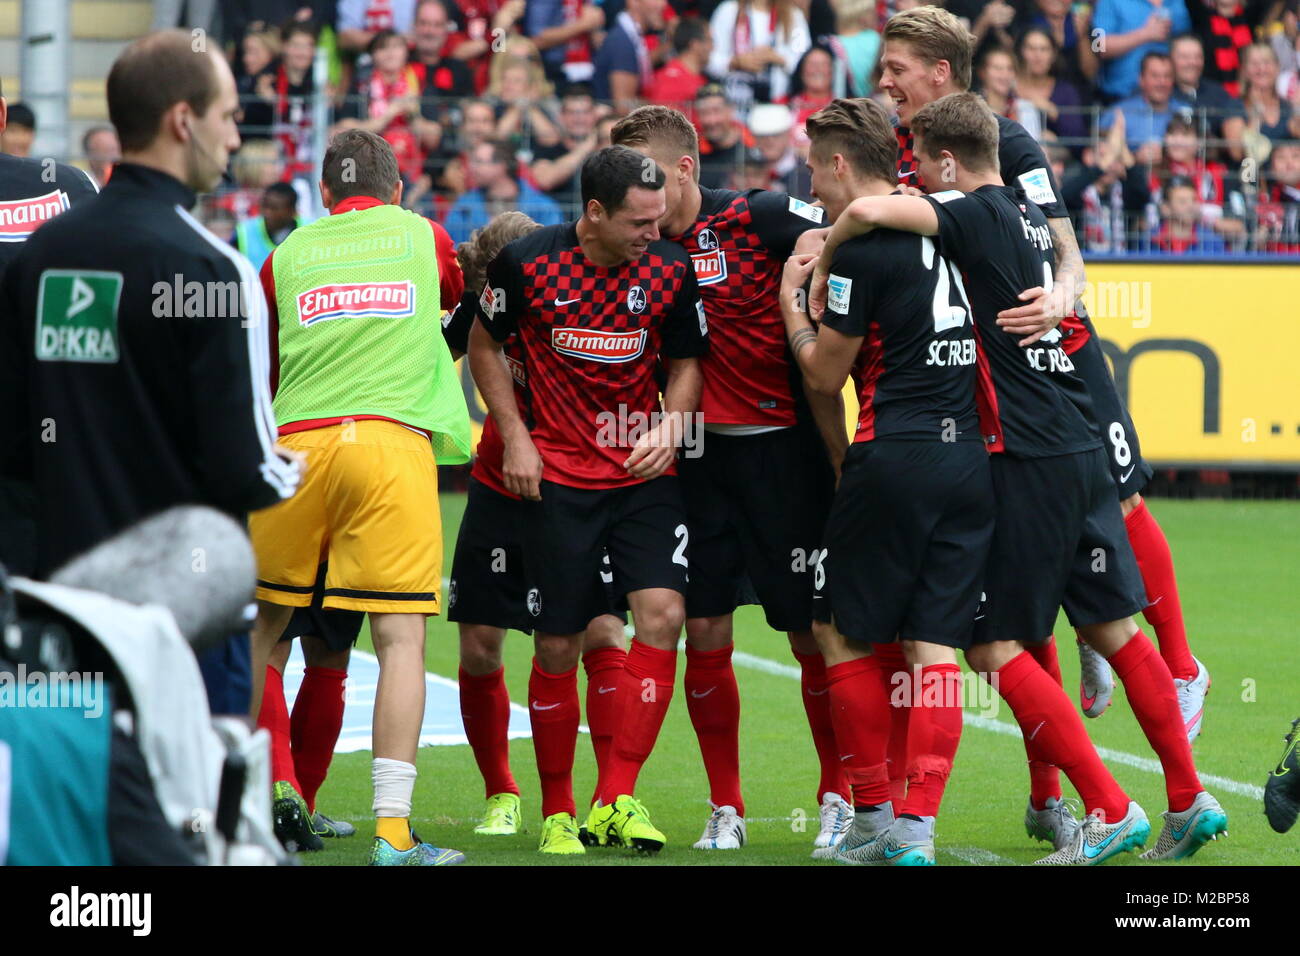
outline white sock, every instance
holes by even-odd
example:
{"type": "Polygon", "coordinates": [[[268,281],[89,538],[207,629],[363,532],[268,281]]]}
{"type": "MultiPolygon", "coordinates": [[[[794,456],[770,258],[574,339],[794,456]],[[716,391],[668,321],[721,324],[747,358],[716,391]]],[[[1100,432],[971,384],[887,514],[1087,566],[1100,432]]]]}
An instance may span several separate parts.
{"type": "Polygon", "coordinates": [[[374,758],[372,762],[373,802],[373,811],[376,817],[408,818],[411,814],[413,791],[417,775],[416,767],[411,763],[387,758],[374,758]]]}

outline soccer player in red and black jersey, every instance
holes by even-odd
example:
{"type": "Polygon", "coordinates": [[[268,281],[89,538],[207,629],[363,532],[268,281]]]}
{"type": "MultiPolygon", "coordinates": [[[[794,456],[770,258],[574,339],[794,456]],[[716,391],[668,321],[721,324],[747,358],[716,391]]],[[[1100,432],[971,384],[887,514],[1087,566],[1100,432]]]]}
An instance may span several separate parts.
{"type": "Polygon", "coordinates": [[[1053,241],[1043,213],[1019,190],[1004,186],[997,168],[997,119],[977,95],[959,92],[925,105],[913,118],[921,174],[935,183],[949,177],[956,188],[923,198],[904,196],[870,197],[853,202],[828,236],[810,293],[809,310],[815,318],[826,300],[829,260],[843,240],[882,225],[939,237],[939,252],[961,269],[975,316],[979,347],[981,427],[990,453],[998,514],[985,580],[987,603],[966,658],[1006,699],[1023,730],[1030,755],[1064,769],[1084,799],[1090,815],[1044,863],[1091,864],[1146,843],[1150,826],[1140,806],[1129,800],[1100,763],[1063,691],[1023,648],[1046,638],[1062,605],[1075,629],[1121,676],[1135,714],[1164,771],[1169,806],[1163,830],[1146,859],[1175,859],[1191,855],[1228,825],[1226,813],[1200,785],[1168,667],[1131,618],[1146,603],[1137,564],[1127,540],[1101,440],[1084,403],[1070,390],[1081,390],[1056,330],[1026,348],[996,325],[996,316],[1017,300],[1018,291],[1041,276],[1045,290],[1052,289],[1053,241]]]}
{"type": "MultiPolygon", "coordinates": [[[[619,844],[655,853],[666,841],[633,795],[637,775],[657,739],[675,682],[676,644],[685,616],[688,532],[674,465],[687,417],[697,409],[701,385],[699,358],[708,348],[707,326],[690,260],[679,246],[659,240],[658,222],[665,212],[664,173],[632,150],[611,146],[592,154],[582,168],[583,217],[573,223],[544,228],[511,243],[490,263],[469,342],[472,371],[504,440],[502,476],[507,490],[527,500],[523,547],[530,585],[526,606],[535,623],[535,662],[544,673],[559,676],[575,670],[605,552],[610,558],[615,596],[627,598],[637,629],[620,678],[615,731],[598,801],[587,818],[588,839],[597,845],[619,844]],[[528,371],[528,389],[518,390],[500,351],[514,335],[528,371]],[[661,408],[656,371],[661,361],[668,367],[661,408]]],[[[567,724],[570,772],[557,781],[565,792],[564,806],[551,815],[554,839],[581,853],[571,788],[571,763],[577,728],[576,716],[567,724]]],[[[558,704],[530,704],[534,720],[558,704]]]]}
{"type": "Polygon", "coordinates": [[[815,417],[839,457],[844,447],[843,410],[839,397],[808,396],[789,354],[777,299],[783,266],[804,234],[823,225],[824,209],[779,192],[715,190],[698,186],[698,135],[683,113],[660,105],[636,109],[614,127],[611,140],[644,153],[666,171],[668,206],[660,231],[690,253],[710,327],[710,354],[701,362],[704,378],[701,410],[707,435],[702,455],[682,461],[681,471],[692,542],[692,571],[687,601],[687,667],[684,687],[708,777],[714,809],[696,849],[736,849],[745,839],[738,753],[739,700],[732,664],[732,619],[746,575],[772,629],[786,632],[802,671],[803,698],[822,770],[817,795],[823,809],[816,845],[827,846],[850,825],[845,782],[831,727],[824,663],[812,633],[812,578],[834,481],[833,469],[810,418],[815,417]]]}
{"type": "MultiPolygon", "coordinates": [[[[519,789],[510,770],[508,732],[510,707],[501,654],[507,628],[532,634],[533,620],[526,607],[527,585],[520,532],[527,506],[503,485],[503,439],[491,415],[485,420],[470,479],[467,503],[459,529],[448,588],[448,619],[458,624],[460,644],[459,688],[464,728],[486,787],[486,811],[474,833],[491,836],[515,834],[521,825],[519,789]]],[[[572,726],[579,718],[576,671],[553,676],[534,664],[529,681],[529,710],[533,715],[533,743],[542,783],[544,820],[566,804],[573,751],[572,726]]],[[[582,660],[588,676],[586,715],[599,772],[604,768],[612,735],[618,676],[625,658],[622,615],[610,614],[604,601],[591,609],[592,619],[584,634],[582,660]]],[[[487,265],[507,243],[542,228],[524,213],[512,211],[499,215],[458,248],[458,257],[464,271],[466,292],[458,306],[444,320],[444,334],[454,356],[466,353],[487,265]]],[[[518,390],[527,389],[527,374],[516,336],[510,337],[502,351],[518,390]]],[[[541,852],[564,852],[566,842],[552,843],[556,827],[543,825],[541,852]]]]}
{"type": "MultiPolygon", "coordinates": [[[[1108,447],[1108,463],[1125,517],[1126,532],[1139,564],[1148,600],[1142,612],[1154,630],[1164,659],[1175,679],[1181,718],[1190,740],[1199,733],[1210,675],[1192,654],[1188,644],[1170,548],[1160,527],[1140,496],[1153,472],[1142,456],[1135,427],[1110,375],[1094,327],[1076,297],[1084,291],[1084,266],[1058,184],[1041,148],[1018,123],[999,116],[999,168],[1003,182],[1020,186],[1045,215],[1055,248],[1054,287],[1046,291],[1040,285],[1021,294],[1025,304],[1004,310],[998,322],[1006,331],[1026,335],[1022,344],[1029,347],[1059,321],[1065,349],[1086,389],[1072,393],[1089,408],[1108,447]]],[[[909,122],[916,111],[939,97],[967,89],[970,84],[971,38],[954,16],[938,7],[924,6],[892,16],[884,33],[881,86],[895,101],[899,119],[899,183],[911,186],[941,188],[944,184],[924,184],[916,161],[909,122]]],[[[1098,717],[1110,703],[1114,680],[1104,661],[1080,641],[1082,675],[1080,698],[1086,716],[1098,717]]],[[[1040,810],[1060,799],[1059,773],[1052,767],[1034,766],[1031,772],[1031,802],[1040,810]]],[[[1054,640],[1031,649],[1049,673],[1060,675],[1054,640]]]]}
{"type": "MultiPolygon", "coordinates": [[[[934,824],[963,727],[958,653],[970,644],[994,521],[993,492],[976,410],[976,344],[970,309],[959,276],[925,236],[879,229],[839,245],[831,265],[834,284],[820,333],[811,326],[801,296],[817,255],[794,256],[786,266],[780,299],[792,351],[809,386],[829,395],[839,394],[852,370],[861,402],[856,433],[844,461],[818,563],[814,615],[835,626],[822,641],[836,741],[853,791],[856,824],[837,846],[813,854],[850,863],[925,865],[934,863],[934,824]],[[891,804],[888,756],[892,695],[900,686],[875,650],[901,639],[910,669],[904,704],[915,743],[906,772],[911,784],[897,808],[891,804]]],[[[813,189],[833,221],[857,197],[887,195],[895,190],[895,142],[888,115],[875,101],[838,99],[807,120],[813,189]]]]}

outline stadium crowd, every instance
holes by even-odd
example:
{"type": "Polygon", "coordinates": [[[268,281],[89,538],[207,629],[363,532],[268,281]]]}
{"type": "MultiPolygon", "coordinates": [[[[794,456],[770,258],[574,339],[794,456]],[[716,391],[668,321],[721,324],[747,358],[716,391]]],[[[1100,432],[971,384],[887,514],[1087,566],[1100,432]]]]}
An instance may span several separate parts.
{"type": "MultiPolygon", "coordinates": [[[[443,223],[458,243],[505,209],[519,209],[541,224],[560,222],[577,213],[577,171],[585,158],[606,144],[616,119],[643,102],[678,106],[691,117],[700,134],[702,184],[719,188],[771,187],[808,197],[806,118],[838,96],[870,96],[892,111],[892,100],[878,88],[880,32],[890,14],[916,5],[912,0],[350,0],[302,3],[251,0],[223,6],[219,23],[183,24],[214,29],[229,53],[244,108],[233,182],[204,208],[204,221],[226,238],[254,214],[269,183],[294,183],[303,207],[312,201],[313,98],[328,97],[331,132],[350,127],[378,132],[393,147],[405,185],[403,204],[443,223]],[[312,66],[318,47],[327,53],[328,83],[318,91],[312,66]]],[[[975,88],[997,112],[1019,122],[1048,150],[1084,252],[1160,254],[1300,253],[1300,39],[1296,0],[1103,0],[1070,4],[1064,0],[950,0],[945,4],[976,36],[975,88]]],[[[85,154],[90,166],[102,148],[87,136],[85,154]]],[[[11,137],[23,119],[11,109],[11,137]]]]}

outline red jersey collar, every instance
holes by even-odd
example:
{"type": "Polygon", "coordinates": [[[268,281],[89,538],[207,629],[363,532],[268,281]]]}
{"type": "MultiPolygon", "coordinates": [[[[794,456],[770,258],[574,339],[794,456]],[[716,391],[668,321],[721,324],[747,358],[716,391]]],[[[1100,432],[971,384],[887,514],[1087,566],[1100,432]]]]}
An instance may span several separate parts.
{"type": "Polygon", "coordinates": [[[332,216],[356,210],[371,208],[386,204],[377,198],[370,196],[361,195],[348,198],[338,203],[331,212],[332,216]]]}

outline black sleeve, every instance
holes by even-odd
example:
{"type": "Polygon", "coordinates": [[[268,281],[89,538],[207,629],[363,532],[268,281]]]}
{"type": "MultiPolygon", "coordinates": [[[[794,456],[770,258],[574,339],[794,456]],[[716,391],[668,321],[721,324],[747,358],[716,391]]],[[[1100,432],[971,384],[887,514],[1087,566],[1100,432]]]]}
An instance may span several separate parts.
{"type": "Polygon", "coordinates": [[[445,315],[443,322],[443,334],[449,348],[462,354],[467,353],[469,333],[473,324],[478,298],[481,290],[473,290],[466,288],[461,298],[453,310],[445,315]]]}
{"type": "Polygon", "coordinates": [[[88,173],[75,167],[63,165],[56,167],[59,180],[58,187],[68,194],[70,204],[74,205],[79,201],[89,198],[99,191],[88,173]]]}
{"type": "Polygon", "coordinates": [[[133,738],[114,725],[110,746],[107,822],[111,858],[114,866],[191,866],[197,863],[179,834],[168,823],[161,810],[145,760],[133,738]]]}
{"type": "Polygon", "coordinates": [[[757,189],[748,195],[753,228],[760,241],[772,256],[780,260],[788,259],[793,253],[795,243],[805,231],[826,226],[824,208],[810,204],[787,194],[757,189]]]}
{"type": "Polygon", "coordinates": [[[30,270],[21,253],[0,276],[0,410],[0,476],[26,480],[32,477],[32,448],[28,430],[30,418],[28,403],[28,362],[34,347],[33,327],[20,312],[20,278],[30,270]]]}
{"type": "Polygon", "coordinates": [[[522,270],[509,244],[488,265],[486,271],[486,281],[475,302],[474,315],[484,326],[497,342],[504,342],[517,331],[518,320],[525,310],[525,293],[522,281],[522,270]]]}
{"type": "Polygon", "coordinates": [[[1022,188],[1030,200],[1039,206],[1046,218],[1064,218],[1068,215],[1056,177],[1041,147],[1019,124],[1008,121],[1000,124],[999,158],[1003,182],[1009,186],[1022,188]]]}
{"type": "Polygon", "coordinates": [[[700,298],[693,265],[683,261],[680,265],[682,279],[674,298],[672,311],[666,318],[663,330],[663,338],[660,353],[666,359],[699,357],[708,351],[708,327],[703,304],[700,298]]]}
{"type": "MultiPolygon", "coordinates": [[[[872,237],[873,242],[864,242],[862,238],[843,243],[835,250],[829,275],[827,304],[822,320],[824,325],[848,337],[865,337],[871,318],[891,280],[893,255],[872,255],[875,251],[884,252],[879,237],[872,237]]],[[[890,248],[891,253],[903,250],[890,248]]]]}
{"type": "Polygon", "coordinates": [[[298,465],[280,458],[273,448],[277,439],[269,386],[268,313],[260,282],[246,263],[240,268],[233,257],[216,260],[193,258],[175,271],[216,283],[212,288],[238,288],[248,315],[201,316],[183,320],[185,354],[179,358],[187,364],[189,392],[194,414],[195,456],[193,466],[205,500],[230,513],[247,512],[274,504],[294,494],[299,480],[298,465]]]}
{"type": "Polygon", "coordinates": [[[941,254],[964,269],[968,269],[985,260],[987,236],[992,219],[983,203],[974,196],[953,190],[929,195],[925,197],[935,209],[938,218],[941,254]]]}

